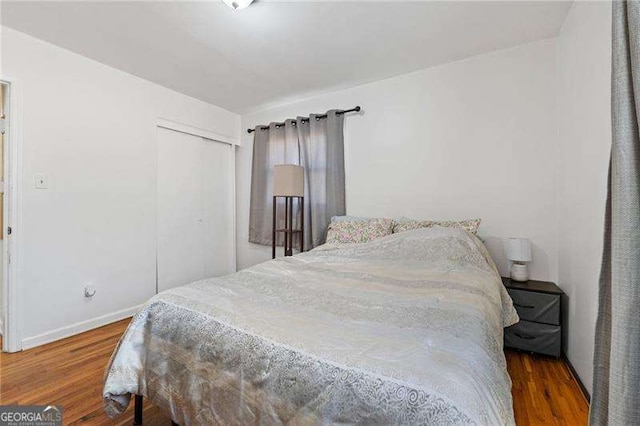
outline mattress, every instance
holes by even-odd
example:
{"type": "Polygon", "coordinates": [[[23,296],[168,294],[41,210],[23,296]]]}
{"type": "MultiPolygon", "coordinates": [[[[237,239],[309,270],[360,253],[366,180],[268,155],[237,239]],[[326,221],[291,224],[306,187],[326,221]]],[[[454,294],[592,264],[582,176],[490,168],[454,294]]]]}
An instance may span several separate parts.
{"type": "Polygon", "coordinates": [[[494,264],[479,239],[459,228],[433,227],[398,233],[363,244],[326,245],[298,255],[269,261],[227,276],[203,280],[155,295],[140,309],[121,339],[107,367],[103,392],[105,411],[112,418],[125,411],[133,394],[141,394],[169,413],[178,424],[308,424],[341,423],[382,424],[514,424],[510,381],[503,352],[503,328],[519,320],[494,264]]]}

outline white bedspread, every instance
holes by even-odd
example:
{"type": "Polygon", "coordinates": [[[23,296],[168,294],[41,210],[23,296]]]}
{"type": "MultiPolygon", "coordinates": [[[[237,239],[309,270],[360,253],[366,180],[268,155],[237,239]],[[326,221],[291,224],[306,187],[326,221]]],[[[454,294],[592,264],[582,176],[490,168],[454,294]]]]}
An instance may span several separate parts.
{"type": "Polygon", "coordinates": [[[153,403],[167,410],[179,424],[280,424],[354,423],[369,424],[514,424],[510,390],[511,384],[502,350],[503,328],[519,320],[492,262],[480,241],[461,229],[433,227],[395,234],[364,244],[321,247],[296,256],[269,261],[222,278],[208,279],[161,293],[149,300],[135,317],[115,350],[106,374],[103,393],[106,413],[114,417],[126,409],[132,393],[146,395],[153,403]]]}

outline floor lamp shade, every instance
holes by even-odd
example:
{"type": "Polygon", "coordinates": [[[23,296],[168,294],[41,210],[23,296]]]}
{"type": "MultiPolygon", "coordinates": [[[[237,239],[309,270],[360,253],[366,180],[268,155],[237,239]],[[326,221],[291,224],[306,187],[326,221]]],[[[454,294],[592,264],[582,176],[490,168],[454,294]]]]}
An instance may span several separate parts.
{"type": "Polygon", "coordinates": [[[273,186],[273,196],[285,196],[300,197],[304,196],[304,175],[302,166],[292,164],[274,165],[273,186]]]}

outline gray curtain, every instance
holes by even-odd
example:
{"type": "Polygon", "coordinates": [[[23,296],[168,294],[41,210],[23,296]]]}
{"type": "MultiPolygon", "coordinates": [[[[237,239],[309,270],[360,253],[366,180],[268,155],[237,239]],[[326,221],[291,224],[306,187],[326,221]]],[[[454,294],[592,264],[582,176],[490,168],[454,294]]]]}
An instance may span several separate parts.
{"type": "MultiPolygon", "coordinates": [[[[272,175],[274,165],[283,164],[299,164],[300,154],[296,129],[292,124],[293,120],[287,120],[284,125],[270,124],[268,129],[257,127],[254,132],[254,138],[250,206],[250,218],[249,241],[257,244],[272,245],[272,213],[273,209],[272,198],[272,175]]],[[[284,225],[284,200],[278,199],[278,208],[277,227],[281,229],[284,225]]],[[[282,245],[284,236],[278,235],[277,245],[282,245]]]]}
{"type": "Polygon", "coordinates": [[[599,308],[596,326],[593,387],[590,416],[590,425],[640,425],[640,205],[640,135],[639,131],[640,91],[640,4],[636,1],[615,1],[613,5],[612,52],[612,142],[605,224],[604,250],[600,281],[599,308]]]}
{"type": "MultiPolygon", "coordinates": [[[[254,133],[249,241],[257,244],[272,245],[272,178],[273,166],[279,164],[298,164],[304,166],[305,186],[305,230],[305,251],[324,243],[326,229],[332,216],[346,214],[344,161],[343,114],[337,114],[337,110],[327,111],[327,118],[321,118],[312,113],[308,119],[299,117],[295,120],[286,120],[284,126],[277,126],[272,122],[267,130],[256,129],[254,133]]],[[[284,223],[284,207],[278,204],[278,227],[284,223]]],[[[279,239],[276,244],[282,245],[279,239]]]]}

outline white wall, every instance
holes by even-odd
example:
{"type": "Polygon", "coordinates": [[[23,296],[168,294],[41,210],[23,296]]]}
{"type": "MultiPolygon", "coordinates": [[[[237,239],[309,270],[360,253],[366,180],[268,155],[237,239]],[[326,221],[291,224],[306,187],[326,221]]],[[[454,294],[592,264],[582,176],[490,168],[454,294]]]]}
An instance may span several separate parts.
{"type": "Polygon", "coordinates": [[[103,316],[114,318],[113,314],[142,303],[155,293],[156,230],[155,226],[156,180],[156,120],[161,117],[239,138],[240,120],[236,114],[185,96],[7,28],[2,28],[2,75],[19,80],[22,92],[23,164],[22,183],[23,195],[21,236],[22,248],[21,268],[23,335],[26,347],[78,329],[69,326],[103,316]],[[34,175],[42,172],[49,177],[49,190],[34,190],[34,175]],[[84,299],[83,288],[86,282],[97,286],[97,295],[91,300],[84,299]]]}
{"type": "Polygon", "coordinates": [[[566,344],[567,355],[589,392],[592,388],[592,371],[595,323],[597,315],[598,284],[603,238],[604,208],[606,197],[606,185],[611,135],[610,106],[611,8],[610,2],[574,2],[560,34],[558,46],[560,78],[559,90],[560,132],[559,167],[559,280],[563,290],[567,293],[568,307],[565,311],[565,318],[568,329],[566,344]]]}
{"type": "Polygon", "coordinates": [[[556,101],[557,66],[555,40],[547,40],[484,55],[361,86],[242,116],[243,146],[238,149],[236,159],[237,203],[238,267],[242,268],[270,258],[270,249],[247,243],[252,148],[253,136],[246,133],[246,128],[333,108],[363,107],[364,115],[349,115],[345,123],[347,213],[352,215],[446,219],[483,218],[480,234],[485,238],[503,274],[509,274],[503,250],[503,239],[512,236],[528,236],[534,244],[534,261],[531,266],[532,277],[540,279],[557,279],[556,155],[558,143],[556,101]]]}

